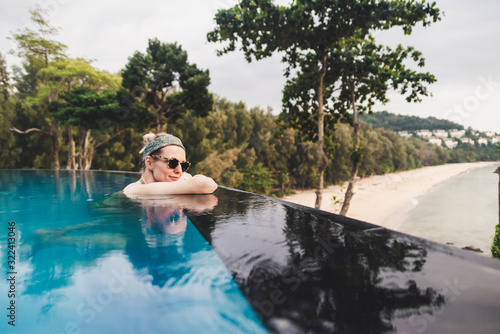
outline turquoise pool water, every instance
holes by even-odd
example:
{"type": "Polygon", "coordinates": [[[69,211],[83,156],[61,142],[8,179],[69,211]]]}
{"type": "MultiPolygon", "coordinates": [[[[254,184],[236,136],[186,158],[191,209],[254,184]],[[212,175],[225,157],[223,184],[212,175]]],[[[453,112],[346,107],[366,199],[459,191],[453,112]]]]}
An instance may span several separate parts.
{"type": "Polygon", "coordinates": [[[266,333],[259,319],[241,293],[228,270],[212,248],[178,207],[165,199],[152,199],[139,202],[120,197],[112,198],[108,197],[135,179],[120,174],[76,171],[0,171],[0,215],[2,230],[0,234],[1,276],[0,287],[1,333],[266,333]],[[8,223],[14,222],[16,259],[14,268],[8,268],[8,223]],[[15,307],[15,327],[9,324],[9,308],[13,300],[15,307]],[[15,279],[15,298],[6,293],[13,287],[8,280],[13,275],[15,279]]]}

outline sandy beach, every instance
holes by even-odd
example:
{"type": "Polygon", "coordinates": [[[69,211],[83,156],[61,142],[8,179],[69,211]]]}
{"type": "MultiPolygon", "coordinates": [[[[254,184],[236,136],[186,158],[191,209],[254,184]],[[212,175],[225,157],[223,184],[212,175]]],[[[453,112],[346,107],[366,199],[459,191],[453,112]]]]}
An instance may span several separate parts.
{"type": "MultiPolygon", "coordinates": [[[[365,221],[395,230],[403,223],[405,214],[418,203],[418,197],[426,193],[440,183],[467,171],[471,169],[497,164],[499,162],[478,162],[474,163],[463,163],[424,167],[419,169],[369,177],[358,179],[355,185],[353,198],[347,216],[353,218],[365,221]]],[[[323,198],[321,209],[330,212],[339,213],[347,186],[348,181],[341,185],[335,185],[324,189],[323,198]]],[[[307,206],[314,207],[316,197],[315,190],[307,190],[305,191],[297,191],[296,194],[283,197],[284,200],[307,206]]]]}

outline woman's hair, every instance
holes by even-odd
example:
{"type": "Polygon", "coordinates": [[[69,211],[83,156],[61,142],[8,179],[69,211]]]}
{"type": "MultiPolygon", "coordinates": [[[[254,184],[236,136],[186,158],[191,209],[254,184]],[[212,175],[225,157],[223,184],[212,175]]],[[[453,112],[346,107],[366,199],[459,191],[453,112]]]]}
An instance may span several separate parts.
{"type": "MultiPolygon", "coordinates": [[[[155,134],[151,132],[146,134],[142,136],[143,141],[143,145],[142,149],[138,152],[142,154],[149,143],[153,141],[154,139],[165,136],[169,136],[169,134],[165,133],[161,133],[155,134]]],[[[154,153],[156,153],[155,151],[154,153]]]]}
{"type": "MultiPolygon", "coordinates": [[[[165,133],[161,133],[155,134],[151,132],[146,134],[142,136],[143,146],[139,153],[142,154],[149,143],[155,139],[159,137],[166,136],[169,134],[165,133]]],[[[145,160],[141,158],[140,169],[141,174],[145,172],[145,160]]],[[[155,153],[157,152],[152,152],[155,153]]]]}
{"type": "Polygon", "coordinates": [[[145,169],[145,156],[150,155],[154,155],[158,153],[164,146],[171,145],[176,145],[184,148],[180,139],[170,134],[165,133],[161,133],[155,134],[151,132],[143,135],[143,146],[139,153],[143,154],[143,158],[140,165],[141,167],[141,173],[144,173],[145,169]],[[163,137],[168,137],[163,139],[158,143],[150,144],[153,146],[148,148],[148,145],[156,139],[163,137]],[[145,152],[146,148],[149,151],[145,152]]]}

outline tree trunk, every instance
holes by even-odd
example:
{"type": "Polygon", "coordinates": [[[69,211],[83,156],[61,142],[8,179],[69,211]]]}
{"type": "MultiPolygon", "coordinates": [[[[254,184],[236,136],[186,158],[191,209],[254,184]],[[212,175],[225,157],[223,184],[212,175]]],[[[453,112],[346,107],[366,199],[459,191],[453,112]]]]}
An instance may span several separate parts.
{"type": "Polygon", "coordinates": [[[346,215],[350,205],[351,200],[354,194],[354,186],[355,182],[359,169],[358,165],[353,165],[351,172],[351,176],[345,196],[343,204],[340,213],[340,215],[346,215]]]}
{"type": "MultiPolygon", "coordinates": [[[[91,129],[86,129],[85,132],[83,147],[82,153],[83,157],[82,158],[81,167],[86,170],[90,169],[89,158],[91,146],[90,139],[90,135],[91,129]]],[[[91,162],[91,157],[90,160],[91,162]]]]}
{"type": "Polygon", "coordinates": [[[84,169],[86,170],[90,170],[91,168],[93,157],[94,151],[94,147],[91,143],[88,148],[88,153],[85,160],[85,165],[84,169]]]}
{"type": "MultiPolygon", "coordinates": [[[[59,154],[59,143],[57,129],[57,121],[54,116],[50,116],[50,120],[51,124],[49,133],[52,139],[53,147],[53,161],[54,169],[58,170],[60,169],[59,154]]],[[[59,94],[57,92],[53,92],[49,94],[48,98],[48,102],[50,103],[57,100],[59,94]]],[[[46,62],[48,65],[48,59],[46,56],[46,62]]]]}
{"type": "Polygon", "coordinates": [[[162,125],[161,125],[159,120],[158,120],[156,129],[156,133],[160,133],[161,131],[162,125]]]}
{"type": "Polygon", "coordinates": [[[162,132],[162,130],[164,123],[164,119],[163,115],[162,108],[160,107],[157,112],[157,122],[156,133],[158,133],[162,132]]]}
{"type": "Polygon", "coordinates": [[[85,158],[87,142],[87,130],[83,129],[79,129],[79,144],[78,161],[78,165],[77,163],[78,168],[83,169],[85,165],[85,158]]]}
{"type": "Polygon", "coordinates": [[[53,147],[53,161],[54,169],[58,170],[59,168],[60,170],[59,155],[59,143],[57,131],[57,123],[56,119],[52,116],[50,118],[51,122],[50,135],[52,139],[53,147]]]}
{"type": "Polygon", "coordinates": [[[354,144],[353,142],[354,153],[357,159],[352,161],[353,165],[352,164],[351,176],[342,207],[339,215],[346,215],[348,211],[352,197],[354,196],[354,187],[357,176],[359,169],[360,161],[357,160],[362,158],[360,158],[360,139],[358,118],[355,100],[354,87],[347,78],[350,89],[353,109],[353,123],[352,125],[354,130],[353,137],[354,144]]]}
{"type": "Polygon", "coordinates": [[[76,169],[76,163],[75,142],[73,136],[72,125],[68,125],[68,129],[67,127],[68,133],[68,159],[66,167],[66,169],[76,169]]]}
{"type": "Polygon", "coordinates": [[[320,159],[321,159],[318,171],[317,180],[317,186],[315,208],[320,209],[322,201],[323,188],[324,178],[324,172],[328,164],[328,158],[324,150],[324,113],[323,108],[324,86],[323,88],[325,73],[326,75],[326,65],[328,53],[325,49],[322,58],[322,66],[320,75],[319,79],[318,96],[318,148],[320,155],[320,159]]]}

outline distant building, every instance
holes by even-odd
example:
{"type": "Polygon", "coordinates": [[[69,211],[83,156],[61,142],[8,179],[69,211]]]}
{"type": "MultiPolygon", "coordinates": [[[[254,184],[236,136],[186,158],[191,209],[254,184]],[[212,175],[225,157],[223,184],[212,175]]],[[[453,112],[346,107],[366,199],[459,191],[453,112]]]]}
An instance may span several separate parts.
{"type": "Polygon", "coordinates": [[[479,138],[478,141],[478,145],[488,145],[488,139],[486,138],[479,138]]]}
{"type": "Polygon", "coordinates": [[[462,138],[465,134],[465,130],[452,129],[449,133],[452,138],[462,138]]]}
{"type": "Polygon", "coordinates": [[[428,139],[432,137],[432,132],[429,130],[418,130],[417,132],[416,130],[416,135],[421,138],[426,139],[428,139]]]}
{"type": "Polygon", "coordinates": [[[398,135],[401,137],[405,139],[409,138],[413,136],[409,131],[400,131],[399,130],[398,135]]]}
{"type": "Polygon", "coordinates": [[[488,137],[492,137],[496,135],[496,133],[492,131],[486,131],[485,130],[484,135],[488,137]]]}
{"type": "Polygon", "coordinates": [[[442,140],[440,138],[432,137],[430,138],[428,138],[429,143],[441,146],[442,144],[442,140]]]}
{"type": "Polygon", "coordinates": [[[475,145],[475,143],[473,139],[469,138],[465,137],[467,138],[461,138],[461,142],[464,143],[470,144],[471,145],[475,145]]]}
{"type": "Polygon", "coordinates": [[[444,145],[450,149],[453,149],[457,147],[458,143],[459,142],[455,140],[450,138],[447,138],[443,140],[444,145]]]}
{"type": "Polygon", "coordinates": [[[491,144],[499,143],[500,141],[500,136],[493,136],[495,137],[491,137],[489,140],[491,144]]]}
{"type": "Polygon", "coordinates": [[[435,130],[432,132],[435,137],[442,138],[448,138],[448,132],[444,130],[440,129],[436,130],[435,130]]]}

